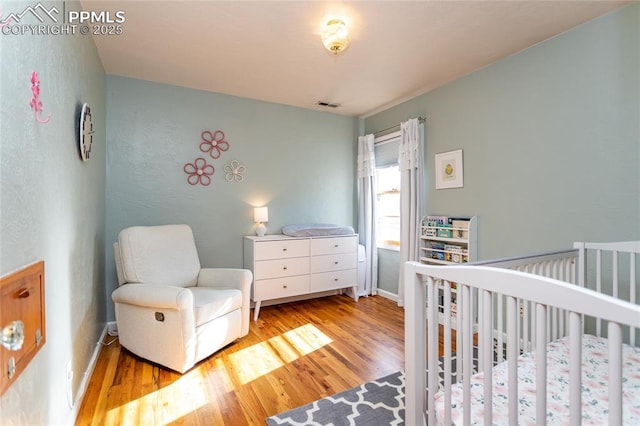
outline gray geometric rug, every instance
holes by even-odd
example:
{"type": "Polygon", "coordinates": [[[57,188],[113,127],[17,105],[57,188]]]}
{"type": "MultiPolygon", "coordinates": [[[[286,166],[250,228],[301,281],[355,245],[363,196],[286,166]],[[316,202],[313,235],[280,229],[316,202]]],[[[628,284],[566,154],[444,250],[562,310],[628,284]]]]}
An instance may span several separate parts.
{"type": "Polygon", "coordinates": [[[369,382],[348,390],[277,415],[267,418],[266,421],[268,426],[283,425],[350,426],[375,426],[404,425],[404,396],[405,382],[403,372],[397,372],[380,379],[369,382]]]}
{"type": "MultiPolygon", "coordinates": [[[[267,425],[272,426],[278,425],[301,426],[373,426],[404,425],[405,407],[404,403],[405,391],[405,379],[403,370],[379,379],[369,382],[343,392],[324,398],[303,406],[273,416],[266,419],[267,425]]],[[[451,382],[454,383],[458,380],[456,372],[456,353],[451,355],[451,382]]],[[[478,372],[478,347],[473,346],[472,359],[473,372],[478,372]]],[[[439,365],[440,387],[444,387],[444,357],[439,357],[439,365]]],[[[497,363],[497,353],[494,347],[494,365],[497,363]]],[[[494,346],[498,343],[494,341],[494,346]]]]}

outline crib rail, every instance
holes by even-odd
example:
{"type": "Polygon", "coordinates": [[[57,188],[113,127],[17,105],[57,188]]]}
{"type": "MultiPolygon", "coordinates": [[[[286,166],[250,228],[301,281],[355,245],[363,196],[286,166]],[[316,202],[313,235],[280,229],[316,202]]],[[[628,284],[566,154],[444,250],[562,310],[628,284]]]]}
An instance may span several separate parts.
{"type": "Polygon", "coordinates": [[[570,282],[575,282],[575,265],[579,255],[579,250],[576,246],[575,248],[558,250],[520,256],[480,261],[469,263],[469,265],[498,267],[500,268],[511,269],[557,279],[570,282]]]}

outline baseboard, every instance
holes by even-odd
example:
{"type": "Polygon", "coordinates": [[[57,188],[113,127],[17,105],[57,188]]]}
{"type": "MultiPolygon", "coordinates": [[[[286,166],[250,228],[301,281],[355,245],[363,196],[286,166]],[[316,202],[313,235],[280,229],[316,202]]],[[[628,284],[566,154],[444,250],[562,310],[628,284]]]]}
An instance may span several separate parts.
{"type": "Polygon", "coordinates": [[[85,371],[77,393],[69,416],[69,420],[66,424],[71,426],[75,425],[79,411],[89,383],[97,363],[98,358],[103,346],[102,343],[109,331],[117,329],[115,321],[113,321],[105,324],[98,341],[95,347],[87,369],[85,371]]]}
{"type": "Polygon", "coordinates": [[[377,295],[392,300],[396,302],[398,301],[398,295],[381,289],[377,289],[377,295]]]}

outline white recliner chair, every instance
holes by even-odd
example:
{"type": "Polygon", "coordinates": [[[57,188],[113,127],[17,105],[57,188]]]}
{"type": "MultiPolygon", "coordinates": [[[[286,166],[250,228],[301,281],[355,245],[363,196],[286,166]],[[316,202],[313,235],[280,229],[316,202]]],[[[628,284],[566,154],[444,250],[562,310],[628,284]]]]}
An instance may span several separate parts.
{"type": "Polygon", "coordinates": [[[242,269],[206,268],[201,267],[192,231],[188,225],[164,225],[164,226],[132,227],[120,231],[114,250],[119,287],[112,293],[119,336],[121,345],[136,355],[184,374],[196,363],[237,339],[248,334],[250,318],[250,289],[253,278],[251,271],[242,269]]]}

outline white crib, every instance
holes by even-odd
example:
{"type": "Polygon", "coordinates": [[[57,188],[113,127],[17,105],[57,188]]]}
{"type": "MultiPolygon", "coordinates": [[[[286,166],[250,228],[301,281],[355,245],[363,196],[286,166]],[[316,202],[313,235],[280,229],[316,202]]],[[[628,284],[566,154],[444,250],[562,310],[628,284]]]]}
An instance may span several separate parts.
{"type": "Polygon", "coordinates": [[[406,397],[405,424],[489,424],[602,423],[602,415],[607,415],[609,424],[640,424],[640,350],[637,346],[640,323],[640,307],[635,299],[639,285],[636,275],[640,241],[616,243],[575,243],[574,249],[463,266],[433,266],[410,262],[406,263],[405,340],[406,397]],[[457,304],[456,314],[452,314],[452,301],[455,296],[457,304]],[[438,355],[439,341],[443,344],[444,354],[438,355]],[[606,377],[599,382],[593,380],[600,375],[606,377]],[[557,393],[566,398],[558,400],[557,393]]]}

